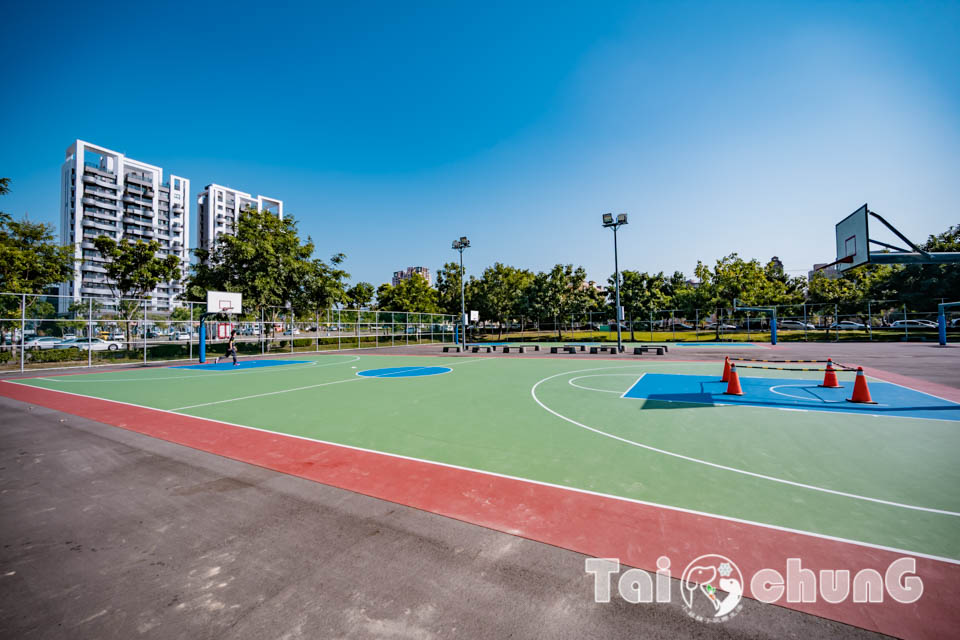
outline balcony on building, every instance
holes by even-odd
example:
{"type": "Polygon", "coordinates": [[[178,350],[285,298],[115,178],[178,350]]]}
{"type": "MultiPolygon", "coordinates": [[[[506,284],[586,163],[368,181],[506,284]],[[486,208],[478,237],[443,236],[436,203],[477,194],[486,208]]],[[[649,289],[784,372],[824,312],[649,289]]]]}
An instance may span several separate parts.
{"type": "Polygon", "coordinates": [[[83,168],[85,173],[89,174],[98,175],[107,178],[114,178],[117,176],[115,174],[109,171],[104,169],[97,164],[85,162],[83,168]]]}
{"type": "Polygon", "coordinates": [[[152,188],[153,185],[152,176],[144,175],[133,173],[128,173],[125,177],[126,181],[152,188]]]}

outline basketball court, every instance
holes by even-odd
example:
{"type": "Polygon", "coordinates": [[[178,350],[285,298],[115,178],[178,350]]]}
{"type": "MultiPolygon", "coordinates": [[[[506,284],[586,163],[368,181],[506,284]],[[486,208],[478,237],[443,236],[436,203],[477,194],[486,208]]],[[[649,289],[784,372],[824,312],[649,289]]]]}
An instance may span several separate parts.
{"type": "Polygon", "coordinates": [[[787,606],[865,628],[910,637],[933,636],[956,620],[940,604],[960,576],[960,475],[953,453],[960,445],[960,403],[928,392],[872,377],[869,385],[877,404],[849,404],[854,373],[840,370],[840,389],[818,388],[822,373],[769,370],[741,373],[744,396],[725,396],[721,362],[608,360],[548,357],[446,356],[428,345],[420,355],[376,355],[359,352],[245,360],[236,369],[229,363],[119,370],[7,380],[0,383],[3,395],[111,424],[173,442],[584,553],[651,570],[660,554],[673,554],[676,563],[718,543],[746,570],[783,566],[785,557],[801,557],[806,567],[858,570],[905,555],[916,558],[927,591],[918,604],[878,603],[795,603],[787,606]],[[920,607],[924,616],[903,617],[920,607]]]}
{"type": "MultiPolygon", "coordinates": [[[[0,395],[246,463],[597,558],[617,558],[623,565],[653,572],[673,568],[672,579],[705,555],[724,554],[747,576],[770,570],[790,573],[790,562],[799,561],[811,582],[775,605],[905,639],[955,636],[960,620],[952,595],[960,583],[960,428],[960,401],[954,352],[934,345],[777,345],[775,327],[769,344],[712,342],[683,345],[626,345],[625,351],[603,353],[597,343],[540,343],[522,351],[510,342],[470,344],[470,352],[442,353],[450,344],[241,358],[239,365],[208,360],[203,328],[199,363],[39,375],[0,381],[0,395]],[[924,588],[908,603],[891,595],[906,583],[890,570],[905,560],[924,588]],[[827,599],[817,581],[840,572],[853,576],[853,590],[827,599]],[[877,353],[885,353],[889,368],[873,367],[877,353]]],[[[837,225],[837,262],[841,270],[869,263],[956,261],[956,256],[917,251],[871,254],[869,243],[898,248],[868,237],[870,215],[899,233],[866,205],[837,225]]],[[[230,336],[232,317],[243,312],[240,294],[209,292],[205,320],[213,320],[218,339],[230,336]]],[[[742,594],[763,601],[764,583],[746,581],[742,594]]],[[[709,597],[716,594],[711,578],[698,581],[709,597]]],[[[771,313],[774,328],[777,308],[740,307],[771,313]]]]}

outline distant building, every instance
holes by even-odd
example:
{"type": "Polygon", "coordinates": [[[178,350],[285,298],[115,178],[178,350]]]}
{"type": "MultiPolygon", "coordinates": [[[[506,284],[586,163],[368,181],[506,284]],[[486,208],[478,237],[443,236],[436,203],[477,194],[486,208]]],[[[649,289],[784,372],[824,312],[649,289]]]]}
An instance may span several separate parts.
{"type": "Polygon", "coordinates": [[[198,248],[212,250],[218,236],[225,234],[235,235],[239,213],[247,208],[269,211],[283,219],[283,201],[260,195],[256,196],[227,187],[215,184],[205,186],[205,190],[197,195],[197,211],[199,222],[198,248]]]}
{"type": "Polygon", "coordinates": [[[773,256],[770,261],[774,266],[778,268],[782,271],[784,268],[784,266],[782,262],[779,258],[778,256],[773,256]]]}
{"type": "Polygon", "coordinates": [[[815,273],[819,271],[826,277],[830,279],[835,279],[840,278],[842,274],[837,270],[835,265],[823,268],[827,263],[815,263],[812,270],[808,272],[808,280],[812,279],[815,273]]]}
{"type": "Polygon", "coordinates": [[[426,279],[427,283],[432,285],[431,273],[429,269],[421,266],[409,267],[406,270],[393,272],[392,285],[397,286],[403,281],[411,278],[414,274],[418,274],[426,279]]]}
{"type": "Polygon", "coordinates": [[[72,302],[85,298],[101,298],[104,310],[115,310],[114,295],[106,275],[105,260],[96,249],[92,241],[103,234],[118,242],[157,241],[159,245],[158,256],[175,256],[180,261],[181,279],[161,282],[149,293],[148,311],[169,312],[178,304],[178,298],[184,293],[183,278],[189,264],[188,248],[190,223],[189,200],[190,180],[164,172],[163,168],[132,159],[120,153],[78,139],[68,147],[61,171],[60,231],[62,244],[73,246],[77,261],[73,277],[59,286],[59,313],[65,313],[72,302]]]}
{"type": "Polygon", "coordinates": [[[602,294],[606,295],[607,291],[607,288],[600,284],[591,280],[583,283],[582,288],[584,290],[593,289],[602,294]]]}

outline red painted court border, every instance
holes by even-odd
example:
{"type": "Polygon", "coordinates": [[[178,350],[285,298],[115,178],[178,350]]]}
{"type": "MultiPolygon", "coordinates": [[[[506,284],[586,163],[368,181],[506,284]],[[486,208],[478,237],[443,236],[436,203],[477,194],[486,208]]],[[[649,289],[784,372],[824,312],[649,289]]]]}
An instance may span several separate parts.
{"type": "MultiPolygon", "coordinates": [[[[800,557],[804,566],[818,574],[820,569],[849,569],[853,575],[862,568],[874,568],[882,574],[892,561],[907,554],[623,500],[479,472],[307,440],[208,420],[24,385],[0,384],[0,395],[116,426],[207,452],[593,556],[619,558],[622,564],[654,571],[657,557],[665,555],[672,559],[672,575],[677,578],[689,561],[704,553],[723,553],[737,563],[747,580],[760,568],[773,568],[785,575],[785,558],[800,557]]],[[[788,607],[860,627],[905,638],[941,638],[954,635],[960,623],[960,611],[953,603],[953,594],[960,581],[960,565],[917,556],[917,573],[924,581],[924,595],[913,605],[898,604],[886,596],[884,604],[829,603],[783,604],[788,607]]]]}

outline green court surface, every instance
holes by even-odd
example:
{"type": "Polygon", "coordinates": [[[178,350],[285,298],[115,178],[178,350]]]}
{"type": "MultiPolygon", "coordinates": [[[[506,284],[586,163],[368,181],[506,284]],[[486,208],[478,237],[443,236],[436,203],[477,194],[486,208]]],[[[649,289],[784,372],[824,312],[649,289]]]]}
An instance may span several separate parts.
{"type": "MultiPolygon", "coordinates": [[[[777,408],[772,406],[718,406],[620,397],[645,373],[720,376],[722,364],[659,361],[638,363],[597,360],[387,356],[340,354],[296,356],[302,363],[234,369],[150,368],[20,380],[22,384],[128,403],[335,443],[814,533],[945,558],[960,559],[960,469],[953,454],[960,446],[960,425],[957,421],[777,408]],[[397,376],[397,372],[426,371],[436,375],[397,376]],[[393,370],[379,375],[371,369],[393,370]]],[[[819,373],[763,371],[763,378],[819,380],[819,373]]]]}

